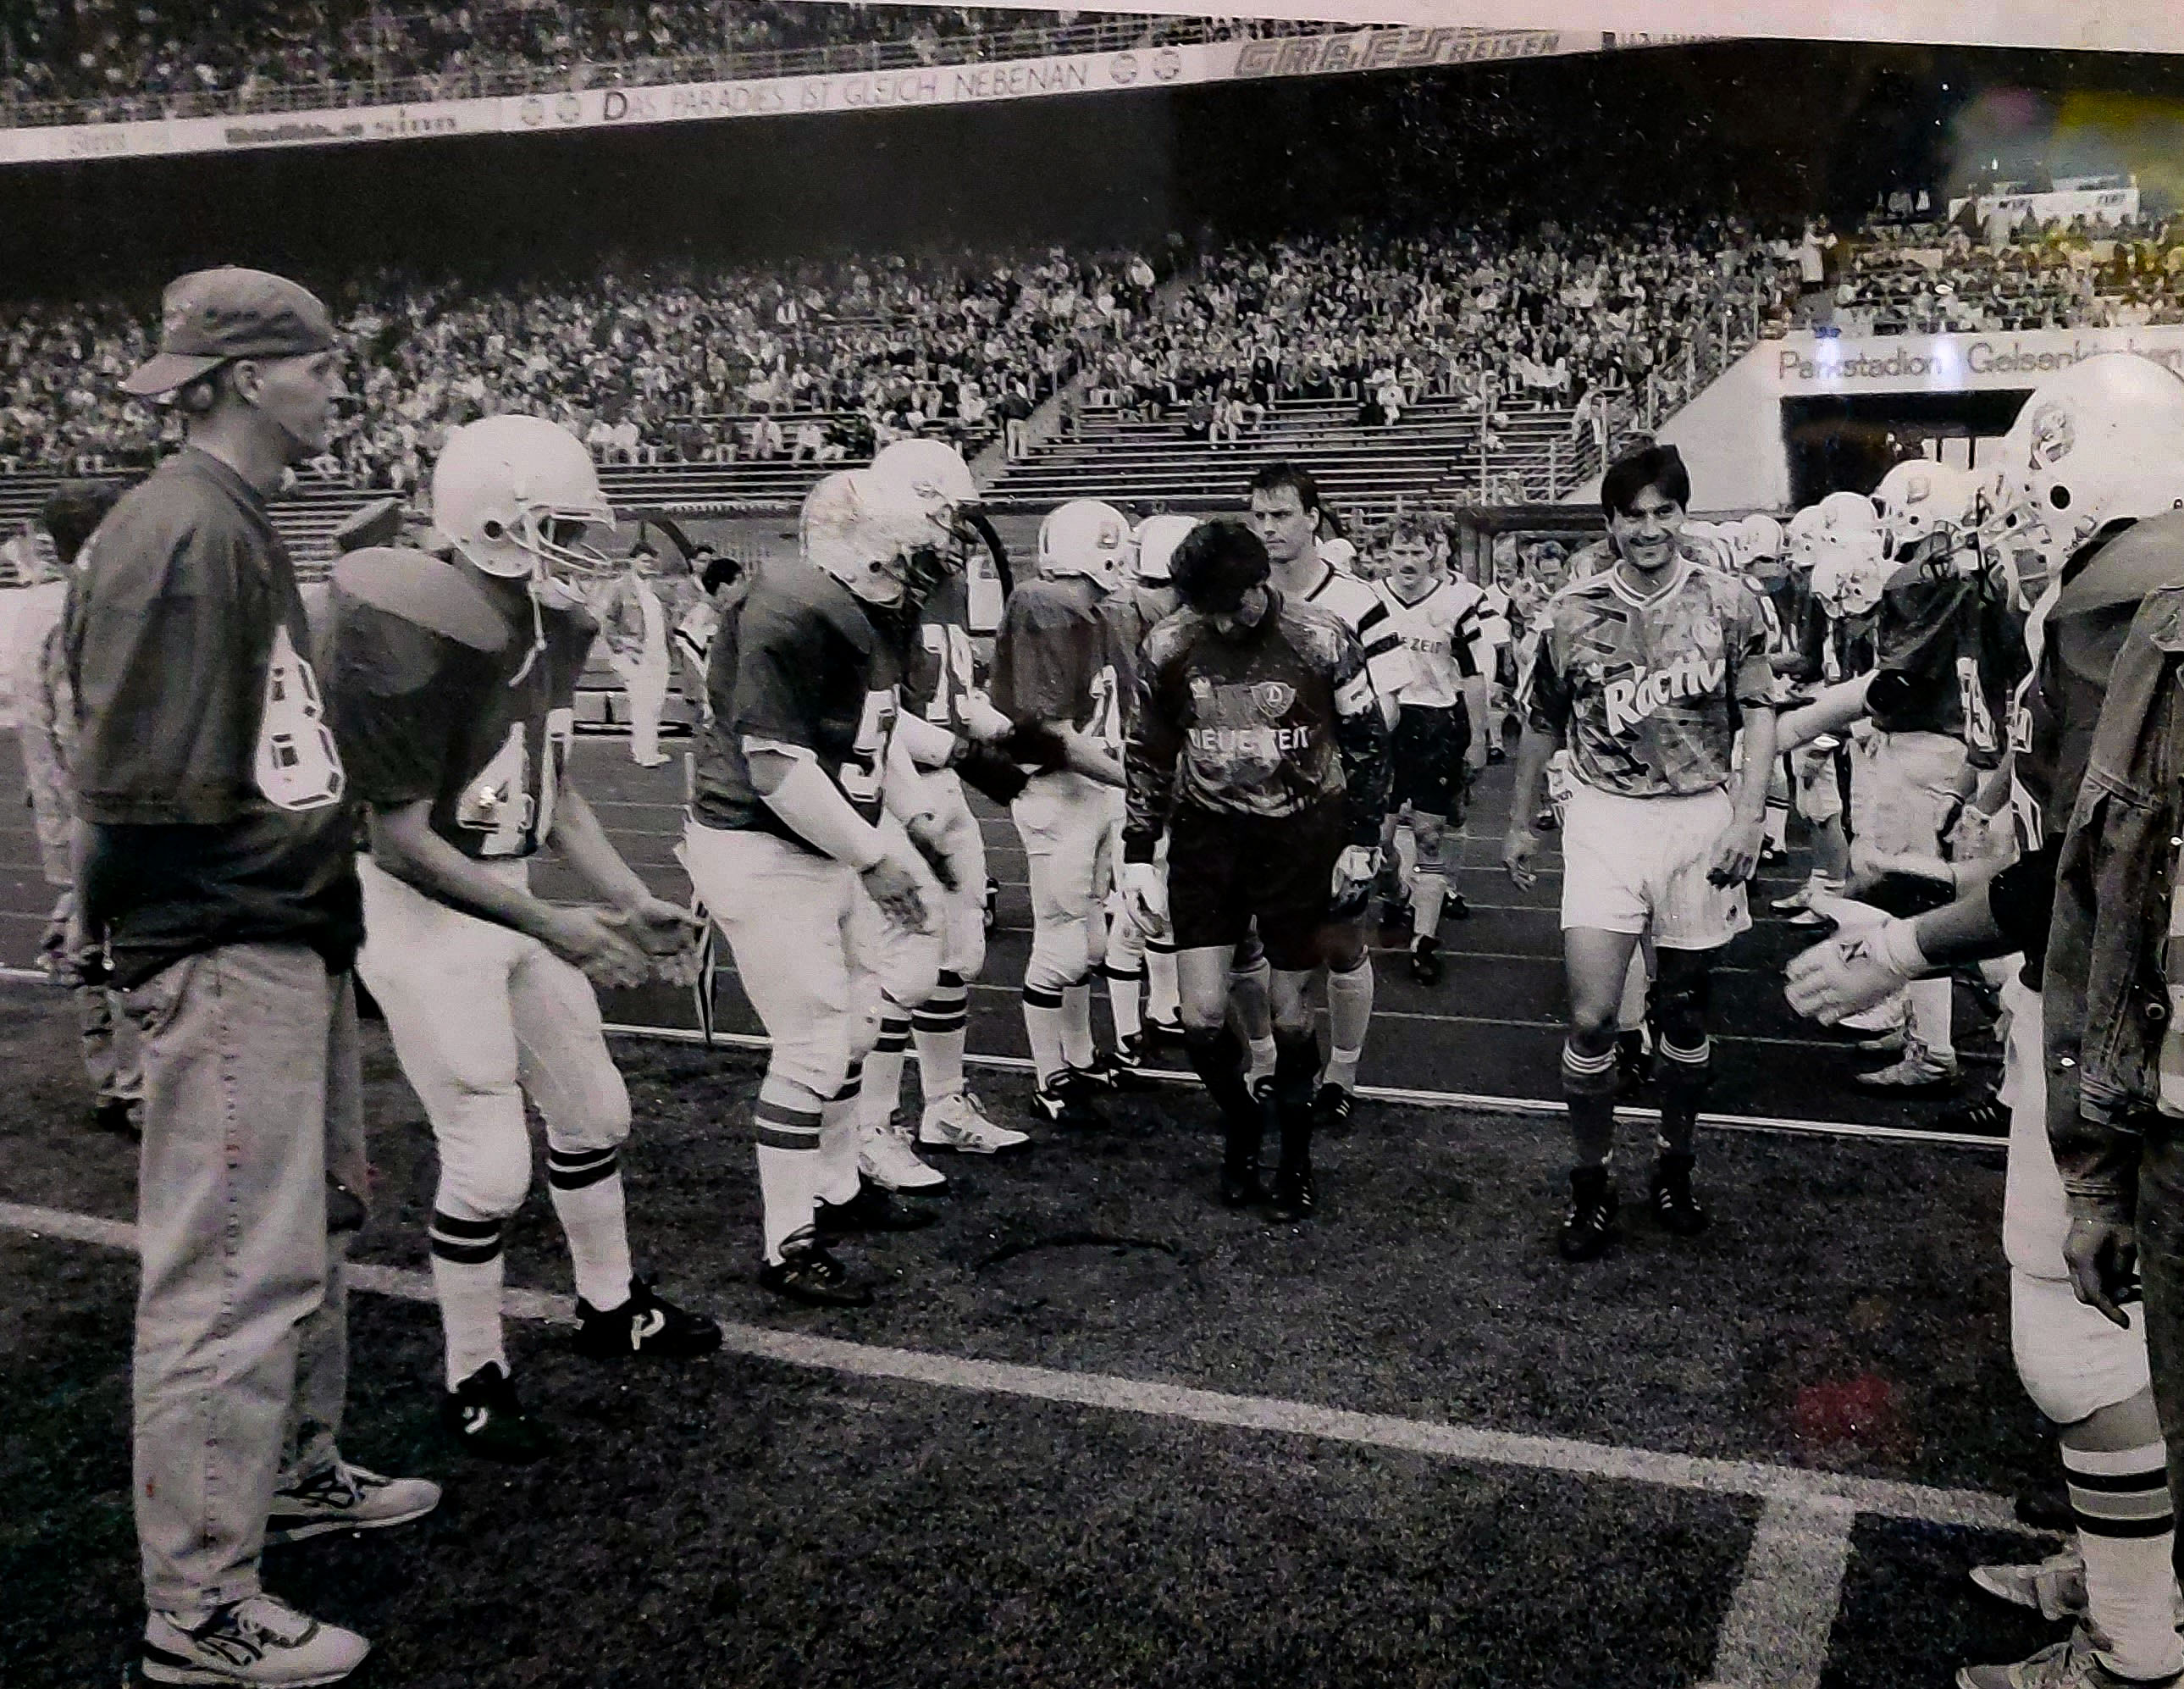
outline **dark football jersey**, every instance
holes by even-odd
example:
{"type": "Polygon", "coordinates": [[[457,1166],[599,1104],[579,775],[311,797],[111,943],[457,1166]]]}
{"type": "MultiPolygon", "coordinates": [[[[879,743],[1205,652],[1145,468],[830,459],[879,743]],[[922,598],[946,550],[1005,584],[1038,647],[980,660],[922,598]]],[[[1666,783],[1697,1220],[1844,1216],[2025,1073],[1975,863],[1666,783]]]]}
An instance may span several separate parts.
{"type": "Polygon", "coordinates": [[[463,566],[417,552],[386,549],[349,553],[334,571],[326,646],[330,718],[357,797],[384,811],[431,799],[432,831],[468,856],[485,861],[532,856],[549,834],[574,728],[574,694],[598,630],[587,611],[572,603],[532,605],[521,593],[504,594],[463,566]]]}
{"type": "Polygon", "coordinates": [[[1388,733],[1358,640],[1338,616],[1316,606],[1286,601],[1276,592],[1269,614],[1250,638],[1228,638],[1188,609],[1163,621],[1148,636],[1140,654],[1138,716],[1128,744],[1128,808],[1124,841],[1130,861],[1147,861],[1175,802],[1219,813],[1269,818],[1293,817],[1330,802],[1347,802],[1358,842],[1376,839],[1386,799],[1388,733]]]}
{"type": "Polygon", "coordinates": [[[1101,595],[1089,579],[1066,577],[1029,580],[1018,587],[1007,601],[996,643],[992,687],[993,704],[1015,722],[1063,722],[1106,750],[1119,756],[1123,736],[1123,708],[1119,689],[1130,660],[1120,652],[1117,629],[1101,612],[1101,595]]]}
{"type": "Polygon", "coordinates": [[[905,711],[959,735],[968,733],[966,701],[978,683],[970,626],[969,583],[963,572],[951,572],[924,603],[902,654],[901,705],[905,711]]]}
{"type": "Polygon", "coordinates": [[[759,795],[749,778],[747,740],[805,750],[865,821],[878,820],[887,755],[899,710],[900,655],[860,602],[842,583],[801,561],[782,561],[726,595],[709,660],[708,688],[714,718],[699,739],[693,811],[700,824],[723,829],[761,831],[805,844],[759,795]]]}
{"type": "Polygon", "coordinates": [[[1869,711],[1876,727],[1886,732],[1927,732],[1962,739],[1975,766],[1992,768],[1999,763],[2009,697],[2025,672],[2021,632],[2000,594],[1981,579],[1910,563],[1899,567],[1886,582],[1876,622],[1877,672],[1869,695],[1869,711]]]}
{"type": "Polygon", "coordinates": [[[1152,628],[1180,609],[1180,598],[1173,586],[1128,583],[1101,600],[1100,613],[1112,626],[1112,644],[1117,657],[1119,691],[1123,701],[1124,733],[1128,733],[1134,723],[1139,693],[1137,684],[1142,645],[1152,628]]]}

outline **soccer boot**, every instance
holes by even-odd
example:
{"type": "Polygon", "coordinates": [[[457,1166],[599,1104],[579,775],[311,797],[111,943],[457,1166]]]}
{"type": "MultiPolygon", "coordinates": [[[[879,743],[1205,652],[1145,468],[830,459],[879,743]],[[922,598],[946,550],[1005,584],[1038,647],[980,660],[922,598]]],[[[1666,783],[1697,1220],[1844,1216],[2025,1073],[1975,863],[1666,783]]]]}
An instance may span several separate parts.
{"type": "Polygon", "coordinates": [[[1268,1211],[1269,1218],[1278,1223],[1292,1224],[1312,1218],[1317,1212],[1318,1201],[1316,1184],[1309,1161],[1283,1163],[1276,1172],[1268,1211]]]}
{"type": "Polygon", "coordinates": [[[1606,1168],[1575,1168],[1570,1174],[1572,1201],[1563,1217],[1558,1240],[1558,1250],[1564,1259],[1574,1263],[1594,1260],[1606,1251],[1614,1235],[1614,1224],[1619,1201],[1606,1168]]]}
{"type": "Polygon", "coordinates": [[[839,1204],[820,1199],[814,1206],[814,1229],[821,1240],[864,1233],[904,1232],[922,1229],[935,1223],[939,1216],[930,1209],[905,1207],[897,1204],[883,1189],[861,1176],[855,1196],[839,1204]]]}
{"type": "Polygon", "coordinates": [[[1641,1028],[1618,1032],[1616,1050],[1616,1064],[1619,1095],[1628,1097],[1641,1090],[1653,1078],[1653,1058],[1648,1034],[1641,1028]]]}
{"type": "Polygon", "coordinates": [[[805,1305],[822,1307],[866,1307],[873,1304],[871,1289],[853,1280],[842,1263],[826,1251],[811,1231],[794,1235],[783,1244],[781,1262],[762,1263],[757,1277],[760,1285],[772,1293],[805,1305]]]}
{"type": "Polygon", "coordinates": [[[946,1174],[924,1162],[916,1154],[900,1117],[892,1117],[885,1125],[861,1135],[858,1156],[861,1174],[883,1188],[898,1193],[926,1196],[944,1195],[949,1183],[946,1174]]]}
{"type": "Polygon", "coordinates": [[[1438,939],[1429,935],[1421,935],[1414,939],[1410,950],[1409,969],[1413,980],[1424,985],[1436,985],[1442,978],[1443,968],[1440,956],[1440,945],[1438,939]]]}
{"type": "Polygon", "coordinates": [[[2036,1610],[2049,1623],[2079,1618],[2086,1611],[2086,1594],[2084,1559],[2074,1547],[2034,1563],[1984,1564],[1974,1567],[1969,1575],[1975,1586],[1990,1595],[2016,1606],[2036,1610]]]}
{"type": "Polygon", "coordinates": [[[938,1099],[925,1107],[917,1137],[920,1146],[950,1149],[961,1153],[993,1154],[1030,1143],[1029,1134],[991,1121],[975,1095],[967,1090],[938,1099]]]}
{"type": "Polygon", "coordinates": [[[1695,1236],[1707,1228],[1709,1217],[1691,1190],[1693,1157],[1687,1154],[1666,1153],[1658,1157],[1649,1184],[1648,1207],[1658,1225],[1673,1235],[1684,1237],[1695,1236]]]}
{"type": "Polygon", "coordinates": [[[1152,1089],[1156,1083],[1146,1073],[1147,1054],[1145,1036],[1141,1034],[1118,1038],[1116,1047],[1107,1058],[1116,1074],[1117,1089],[1125,1090],[1145,1090],[1152,1089]]]}
{"type": "Polygon", "coordinates": [[[1445,895],[1442,913],[1443,920],[1468,921],[1472,912],[1466,899],[1461,892],[1451,889],[1445,895]]]}
{"type": "Polygon", "coordinates": [[[1351,1117],[1355,1101],[1354,1093],[1341,1085],[1329,1082],[1320,1086],[1311,1105],[1313,1132],[1318,1135],[1338,1138],[1348,1137],[1351,1129],[1351,1117]]]}
{"type": "Polygon", "coordinates": [[[2016,1664],[1964,1667],[1955,1677],[1958,1689],[2174,1689],[2180,1681],[2178,1673],[2152,1680],[2123,1678],[2109,1670],[2098,1659],[2097,1639],[2081,1625],[2066,1638],[2016,1664]]]}
{"type": "Polygon", "coordinates": [[[1091,1101],[1089,1087],[1074,1070],[1067,1070],[1040,1084],[1033,1094],[1033,1107],[1036,1117],[1046,1123],[1074,1129],[1096,1129],[1106,1123],[1091,1101]]]}
{"type": "Polygon", "coordinates": [[[638,1355],[673,1359],[712,1352],[721,1346],[723,1335],[716,1321],[684,1311],[658,1296],[649,1279],[639,1277],[632,1279],[629,1296],[621,1306],[602,1312],[580,1298],[576,1305],[580,1324],[576,1343],[579,1352],[593,1358],[608,1359],[638,1355]]]}
{"type": "Polygon", "coordinates": [[[154,1610],[148,1615],[139,1660],[142,1680],[152,1684],[198,1686],[240,1685],[295,1689],[342,1681],[354,1672],[370,1652],[370,1643],[353,1631],[313,1619],[270,1596],[260,1593],[219,1608],[202,1624],[186,1630],[168,1615],[154,1610]]]}
{"type": "Polygon", "coordinates": [[[555,1452],[556,1441],[551,1433],[524,1413],[508,1375],[499,1363],[489,1363],[443,1396],[441,1412],[444,1426],[465,1452],[483,1458],[514,1464],[529,1463],[555,1452]]]}
{"type": "Polygon", "coordinates": [[[316,1474],[286,1483],[274,1493],[264,1539],[269,1546],[293,1542],[332,1532],[391,1527],[410,1522],[431,1512],[442,1498],[440,1487],[426,1480],[387,1478],[338,1459],[316,1474]]]}
{"type": "Polygon", "coordinates": [[[1124,1063],[1111,1052],[1095,1051],[1093,1062],[1088,1067],[1072,1070],[1084,1083],[1096,1090],[1111,1091],[1139,1091],[1148,1089],[1151,1084],[1137,1066],[1124,1063]]]}

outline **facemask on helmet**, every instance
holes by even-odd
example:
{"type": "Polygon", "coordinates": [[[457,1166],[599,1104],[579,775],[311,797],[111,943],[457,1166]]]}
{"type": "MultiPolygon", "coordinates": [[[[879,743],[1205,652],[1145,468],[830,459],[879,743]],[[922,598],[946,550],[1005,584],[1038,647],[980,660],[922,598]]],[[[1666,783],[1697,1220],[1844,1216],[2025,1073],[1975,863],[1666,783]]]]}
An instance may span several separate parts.
{"type": "Polygon", "coordinates": [[[898,484],[876,477],[869,469],[835,472],[822,480],[806,498],[800,518],[800,549],[805,560],[838,580],[861,600],[880,606],[901,606],[910,598],[914,581],[929,576],[939,566],[933,562],[946,538],[922,504],[898,484]]]}
{"type": "Polygon", "coordinates": [[[510,415],[482,419],[450,431],[434,468],[432,487],[433,526],[467,561],[484,573],[504,578],[529,578],[581,587],[614,571],[616,566],[597,548],[596,540],[616,527],[589,453],[573,433],[543,418],[510,415]]]}
{"type": "Polygon", "coordinates": [[[1130,529],[1127,519],[1114,506],[1098,500],[1079,499],[1060,505],[1042,521],[1038,538],[1038,566],[1042,577],[1080,576],[1093,581],[1102,591],[1110,591],[1121,583],[1130,550],[1130,529]]]}
{"type": "Polygon", "coordinates": [[[1936,567],[1946,566],[1958,548],[1971,540],[1977,521],[1978,485],[1970,473],[1923,458],[1895,464],[1884,476],[1872,498],[1880,527],[1884,559],[1896,564],[1921,560],[1936,567]]]}
{"type": "Polygon", "coordinates": [[[877,454],[869,472],[902,488],[923,508],[955,550],[957,561],[983,540],[971,516],[982,507],[983,498],[961,453],[944,442],[914,438],[894,443],[877,454]]]}
{"type": "Polygon", "coordinates": [[[1877,529],[1852,529],[1822,538],[1818,552],[1810,587],[1814,596],[1830,614],[1839,617],[1861,616],[1871,611],[1880,604],[1887,579],[1888,566],[1882,557],[1877,529]]]}

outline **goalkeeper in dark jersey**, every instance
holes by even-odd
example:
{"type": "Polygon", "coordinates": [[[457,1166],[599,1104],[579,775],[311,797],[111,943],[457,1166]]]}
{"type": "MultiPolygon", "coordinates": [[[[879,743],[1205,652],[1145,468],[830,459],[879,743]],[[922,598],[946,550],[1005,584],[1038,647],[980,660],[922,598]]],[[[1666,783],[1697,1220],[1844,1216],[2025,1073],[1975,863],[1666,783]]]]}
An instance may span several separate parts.
{"type": "Polygon", "coordinates": [[[1262,1115],[1244,1080],[1244,1051],[1225,1023],[1231,956],[1254,921],[1270,962],[1277,1048],[1275,1104],[1282,1140],[1270,1213],[1282,1221],[1309,1218],[1317,1207],[1309,1153],[1318,1042],[1305,991],[1335,928],[1369,895],[1388,794],[1388,731],[1357,637],[1332,614],[1286,599],[1269,582],[1270,560],[1260,538],[1240,521],[1202,523],[1176,550],[1173,581],[1184,607],[1147,635],[1138,666],[1138,705],[1126,752],[1128,793],[1122,884],[1135,917],[1154,937],[1174,934],[1187,1051],[1223,1115],[1227,1134],[1220,1196],[1231,1207],[1267,1200],[1257,1174],[1262,1115]],[[1153,860],[1163,829],[1171,836],[1165,884],[1153,860]]]}

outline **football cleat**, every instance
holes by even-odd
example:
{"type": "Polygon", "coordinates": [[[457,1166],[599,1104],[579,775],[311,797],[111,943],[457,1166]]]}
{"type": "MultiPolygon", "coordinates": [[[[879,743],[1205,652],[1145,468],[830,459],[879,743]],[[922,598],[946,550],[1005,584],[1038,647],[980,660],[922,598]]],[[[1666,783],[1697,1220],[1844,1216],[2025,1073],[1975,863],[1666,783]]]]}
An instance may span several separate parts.
{"type": "Polygon", "coordinates": [[[1185,1029],[1179,1017],[1164,1019],[1148,1014],[1143,1019],[1141,1037],[1148,1042],[1181,1043],[1185,1037],[1185,1029]]]}
{"type": "Polygon", "coordinates": [[[762,1263],[757,1277],[760,1286],[772,1293],[808,1306],[827,1307],[866,1307],[874,1301],[870,1289],[853,1280],[842,1263],[825,1250],[811,1232],[806,1231],[792,1235],[783,1246],[781,1262],[762,1263]]]}
{"type": "Polygon", "coordinates": [[[1421,935],[1414,939],[1410,950],[1409,968],[1412,978],[1421,984],[1432,985],[1440,983],[1444,970],[1439,954],[1440,948],[1438,939],[1429,935],[1421,935]]]}
{"type": "Polygon", "coordinates": [[[1312,1104],[1312,1128],[1315,1134],[1337,1138],[1346,1137],[1351,1129],[1351,1117],[1355,1101],[1354,1094],[1340,1084],[1327,1083],[1319,1087],[1312,1104]]]}
{"type": "Polygon", "coordinates": [[[1932,1121],[1935,1129],[1972,1135],[2006,1137],[2010,1130],[2010,1109],[1995,1095],[1990,1094],[1967,1104],[1942,1112],[1932,1121]]]}
{"type": "Polygon", "coordinates": [[[2038,1611],[2050,1623],[2081,1617],[2086,1608],[2086,1568],[2081,1553],[2071,1547],[2036,1563],[2016,1564],[1985,1564],[1974,1567],[1969,1575],[1975,1586],[1984,1591],[2011,1604],[2038,1611]]]}
{"type": "Polygon", "coordinates": [[[1074,1070],[1087,1084],[1099,1090],[1117,1091],[1139,1091],[1150,1089],[1153,1082],[1146,1079],[1141,1071],[1141,1060],[1126,1062],[1115,1053],[1095,1051],[1093,1063],[1089,1067],[1074,1070]]]}
{"type": "Polygon", "coordinates": [[[1091,1129],[1105,1126],[1105,1120],[1091,1101],[1089,1089],[1082,1074],[1069,1069],[1039,1085],[1033,1094],[1033,1106],[1039,1118],[1049,1124],[1073,1129],[1091,1129]]]}
{"type": "Polygon", "coordinates": [[[337,1531],[386,1528],[410,1522],[431,1512],[442,1498],[440,1487],[426,1480],[387,1478],[338,1460],[319,1473],[288,1483],[275,1491],[264,1537],[268,1545],[290,1543],[337,1531]]]}
{"type": "Polygon", "coordinates": [[[1956,1676],[1957,1689],[2173,1689],[2180,1681],[2179,1673],[2153,1680],[2125,1679],[2109,1670],[2099,1658],[2098,1639],[2081,1624],[2066,1638],[2016,1664],[1962,1667],[1956,1676]]]}
{"type": "Polygon", "coordinates": [[[680,1309],[655,1295],[651,1279],[632,1278],[629,1296],[621,1306],[603,1312],[579,1298],[576,1306],[580,1324],[576,1344],[580,1352],[593,1358],[610,1359],[635,1355],[680,1359],[714,1352],[721,1346],[723,1335],[716,1321],[680,1309]]]}
{"type": "Polygon", "coordinates": [[[904,1232],[921,1229],[935,1223],[939,1216],[928,1209],[904,1207],[895,1203],[885,1190],[861,1176],[855,1196],[839,1204],[822,1200],[815,1204],[813,1228],[821,1240],[862,1233],[904,1232]]]}
{"type": "Polygon", "coordinates": [[[991,1154],[1030,1143],[1029,1134],[991,1121],[975,1095],[966,1090],[953,1096],[940,1098],[925,1106],[917,1138],[922,1146],[945,1148],[965,1153],[991,1154]]]}
{"type": "Polygon", "coordinates": [[[1309,1162],[1279,1168],[1275,1175],[1268,1211],[1268,1217],[1277,1223],[1290,1224],[1312,1218],[1317,1212],[1318,1201],[1316,1185],[1309,1162]]]}
{"type": "Polygon", "coordinates": [[[354,1671],[370,1652],[370,1643],[353,1631],[315,1620],[263,1592],[219,1608],[203,1623],[185,1630],[166,1614],[153,1610],[148,1618],[139,1665],[143,1681],[153,1684],[278,1686],[278,1689],[298,1689],[341,1681],[354,1671]]]}
{"type": "Polygon", "coordinates": [[[1463,894],[1451,889],[1446,895],[1442,911],[1444,919],[1461,922],[1469,920],[1472,911],[1463,894]]]}
{"type": "Polygon", "coordinates": [[[1574,1263],[1593,1260],[1604,1252],[1613,1240],[1619,1200],[1605,1168],[1574,1169],[1570,1176],[1573,1199],[1563,1217],[1558,1240],[1559,1251],[1564,1259],[1574,1263]]]}
{"type": "Polygon", "coordinates": [[[1109,1057],[1110,1064],[1115,1072],[1117,1089],[1134,1090],[1150,1089],[1153,1083],[1145,1073],[1145,1042],[1143,1034],[1118,1037],[1117,1046],[1109,1057]]]}
{"type": "Polygon", "coordinates": [[[1691,1189],[1692,1156],[1671,1153],[1658,1157],[1650,1181],[1648,1207],[1658,1224],[1674,1236],[1693,1237],[1706,1229],[1709,1218],[1691,1189]]]}
{"type": "Polygon", "coordinates": [[[551,1433],[524,1413],[507,1374],[499,1363],[489,1363],[443,1396],[442,1415],[444,1425],[465,1452],[484,1458],[519,1464],[536,1461],[555,1452],[556,1442],[551,1433]]]}
{"type": "Polygon", "coordinates": [[[944,1195],[948,1186],[948,1176],[918,1158],[899,1117],[894,1117],[883,1127],[868,1134],[860,1145],[858,1157],[861,1173],[877,1185],[899,1194],[944,1195]]]}

